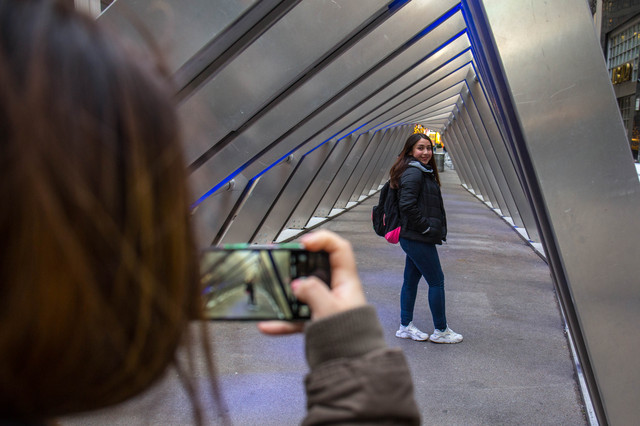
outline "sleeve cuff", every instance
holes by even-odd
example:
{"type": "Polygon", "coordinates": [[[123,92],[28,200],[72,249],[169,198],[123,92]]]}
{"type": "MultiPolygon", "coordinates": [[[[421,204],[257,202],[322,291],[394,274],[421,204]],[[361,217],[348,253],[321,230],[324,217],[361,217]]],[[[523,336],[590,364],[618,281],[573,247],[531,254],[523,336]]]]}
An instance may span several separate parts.
{"type": "Polygon", "coordinates": [[[357,357],[377,349],[386,347],[383,332],[374,307],[370,305],[369,305],[336,314],[310,323],[307,327],[305,333],[305,348],[307,361],[311,369],[324,362],[339,358],[350,358],[357,357]]]}

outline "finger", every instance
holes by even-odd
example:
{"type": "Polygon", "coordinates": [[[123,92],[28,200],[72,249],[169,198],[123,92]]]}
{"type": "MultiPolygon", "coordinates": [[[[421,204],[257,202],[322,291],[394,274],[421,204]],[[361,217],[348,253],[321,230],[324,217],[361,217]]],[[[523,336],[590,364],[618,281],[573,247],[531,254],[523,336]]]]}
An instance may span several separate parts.
{"type": "Polygon", "coordinates": [[[304,323],[300,322],[276,321],[266,321],[258,323],[258,328],[262,333],[270,335],[284,335],[302,332],[304,327],[304,323]]]}
{"type": "Polygon", "coordinates": [[[300,239],[307,250],[314,251],[324,250],[329,253],[333,279],[334,282],[341,282],[345,279],[349,279],[355,275],[357,275],[357,271],[355,259],[350,243],[345,239],[330,231],[324,230],[314,232],[305,235],[300,239]]]}
{"type": "Polygon", "coordinates": [[[312,318],[319,319],[337,312],[340,310],[336,300],[332,297],[331,292],[327,284],[315,277],[296,279],[292,284],[295,297],[300,301],[309,305],[312,314],[312,318]]]}

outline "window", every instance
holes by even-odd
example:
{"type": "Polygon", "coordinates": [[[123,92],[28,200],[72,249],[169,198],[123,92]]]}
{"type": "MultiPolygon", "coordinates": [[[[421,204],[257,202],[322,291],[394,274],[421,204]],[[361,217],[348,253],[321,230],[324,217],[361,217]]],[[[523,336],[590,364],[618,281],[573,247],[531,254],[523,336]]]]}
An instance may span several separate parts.
{"type": "Polygon", "coordinates": [[[635,95],[628,96],[617,99],[619,107],[624,124],[625,129],[629,129],[629,124],[633,119],[635,103],[634,101],[635,95]]]}
{"type": "Polygon", "coordinates": [[[639,63],[638,59],[640,52],[640,21],[609,37],[608,52],[608,68],[610,77],[613,77],[613,70],[618,67],[627,63],[631,63],[632,69],[631,81],[636,81],[638,78],[638,67],[639,63]]]}

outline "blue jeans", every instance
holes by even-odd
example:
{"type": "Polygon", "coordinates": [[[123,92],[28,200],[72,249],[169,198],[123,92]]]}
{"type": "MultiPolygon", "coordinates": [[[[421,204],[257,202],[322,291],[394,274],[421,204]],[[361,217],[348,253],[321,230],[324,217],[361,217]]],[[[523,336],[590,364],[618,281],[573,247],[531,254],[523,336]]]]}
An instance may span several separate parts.
{"type": "Polygon", "coordinates": [[[435,244],[432,244],[400,238],[399,242],[406,255],[406,260],[404,272],[404,279],[400,297],[401,309],[401,324],[405,326],[412,321],[418,286],[421,277],[424,277],[429,287],[428,292],[428,300],[435,328],[439,330],[446,330],[447,324],[445,310],[444,276],[435,244]]]}

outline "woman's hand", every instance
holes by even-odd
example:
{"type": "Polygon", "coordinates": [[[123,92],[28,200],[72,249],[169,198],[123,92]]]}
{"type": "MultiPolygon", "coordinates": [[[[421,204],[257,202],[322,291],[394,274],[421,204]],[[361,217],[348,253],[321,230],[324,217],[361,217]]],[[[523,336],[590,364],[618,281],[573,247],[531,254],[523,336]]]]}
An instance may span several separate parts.
{"type": "MultiPolygon", "coordinates": [[[[292,285],[293,292],[297,299],[309,305],[313,321],[344,311],[365,305],[366,301],[358,275],[354,255],[350,243],[333,232],[322,230],[302,236],[301,241],[307,250],[314,251],[326,250],[329,254],[331,267],[331,289],[317,277],[310,277],[293,280],[292,285]]],[[[281,321],[268,321],[257,324],[260,331],[266,334],[288,334],[302,331],[305,323],[281,321]]]]}

